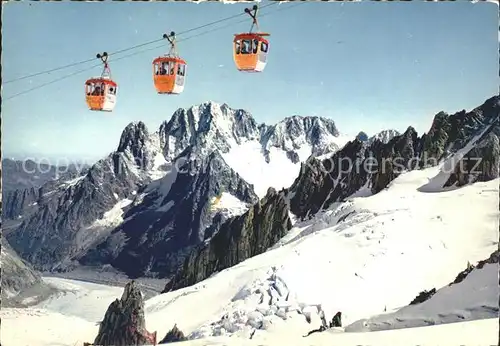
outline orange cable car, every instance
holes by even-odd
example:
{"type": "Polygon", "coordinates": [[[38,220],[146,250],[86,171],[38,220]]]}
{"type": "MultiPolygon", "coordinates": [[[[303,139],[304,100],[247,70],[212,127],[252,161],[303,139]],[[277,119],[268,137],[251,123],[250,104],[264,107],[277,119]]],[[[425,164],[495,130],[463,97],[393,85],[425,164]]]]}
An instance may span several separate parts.
{"type": "Polygon", "coordinates": [[[109,55],[105,52],[102,55],[97,53],[97,58],[103,62],[104,66],[103,71],[100,77],[91,78],[85,82],[86,102],[90,110],[97,111],[103,111],[112,112],[116,104],[117,83],[114,82],[111,78],[111,72],[107,60],[109,55]]]}
{"type": "Polygon", "coordinates": [[[233,55],[235,63],[239,71],[246,72],[262,72],[266,66],[267,60],[267,56],[269,49],[269,42],[263,37],[270,36],[270,34],[258,32],[252,33],[254,25],[258,28],[257,14],[258,10],[258,6],[254,5],[252,9],[246,8],[245,13],[249,14],[253,21],[250,31],[246,33],[235,34],[233,42],[233,55]]]}
{"type": "Polygon", "coordinates": [[[187,62],[179,57],[176,50],[175,32],[171,32],[170,36],[164,33],[163,38],[168,40],[171,46],[169,53],[153,60],[153,74],[154,84],[158,94],[179,94],[183,92],[185,83],[185,79],[187,68],[187,62]]]}

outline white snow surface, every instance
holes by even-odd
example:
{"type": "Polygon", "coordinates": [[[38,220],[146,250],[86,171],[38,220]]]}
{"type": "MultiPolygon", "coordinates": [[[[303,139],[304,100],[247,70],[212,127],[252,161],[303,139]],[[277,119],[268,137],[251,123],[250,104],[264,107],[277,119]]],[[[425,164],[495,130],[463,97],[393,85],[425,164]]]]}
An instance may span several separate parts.
{"type": "Polygon", "coordinates": [[[116,227],[124,221],[122,217],[124,212],[123,209],[132,203],[132,200],[128,199],[122,199],[117,202],[111,209],[104,213],[103,217],[94,221],[94,223],[88,228],[98,228],[102,227],[111,228],[116,227]]]}
{"type": "Polygon", "coordinates": [[[241,215],[245,213],[249,208],[247,204],[231,194],[226,192],[223,192],[218,200],[215,196],[211,202],[211,209],[213,213],[223,213],[225,217],[229,218],[241,215]]]}
{"type": "MultiPolygon", "coordinates": [[[[283,150],[273,147],[270,148],[270,162],[267,163],[262,153],[262,147],[259,141],[250,140],[235,146],[227,153],[222,155],[225,162],[234,170],[247,182],[254,185],[255,192],[260,199],[265,196],[269,187],[273,187],[278,190],[289,187],[299,174],[300,168],[300,163],[295,164],[287,158],[286,154],[283,150]]],[[[302,147],[299,156],[303,162],[310,154],[310,148],[302,147]]]]}
{"type": "MultiPolygon", "coordinates": [[[[234,170],[247,182],[254,185],[255,192],[259,198],[263,198],[266,194],[269,187],[273,187],[277,190],[290,187],[299,175],[302,162],[306,161],[308,157],[312,154],[312,147],[305,140],[300,143],[300,148],[295,150],[299,157],[299,162],[293,163],[287,156],[286,151],[274,146],[269,146],[269,162],[266,162],[265,158],[262,152],[262,144],[256,140],[247,140],[238,145],[233,145],[228,153],[221,153],[225,162],[234,170]]],[[[341,148],[352,138],[345,136],[334,137],[329,135],[325,142],[336,147],[341,148]]],[[[326,156],[331,156],[335,150],[331,150],[326,156]]]]}
{"type": "Polygon", "coordinates": [[[442,287],[429,299],[419,304],[406,306],[395,312],[389,313],[358,321],[349,326],[345,331],[370,331],[416,327],[476,319],[493,318],[498,317],[498,298],[500,294],[498,283],[498,277],[499,267],[498,263],[492,264],[487,262],[482,269],[476,268],[461,282],[447,286],[442,287]]]}
{"type": "MultiPolygon", "coordinates": [[[[402,174],[377,195],[354,197],[343,203],[338,203],[306,222],[297,223],[287,236],[273,249],[214,275],[195,285],[151,298],[145,303],[146,324],[149,331],[157,330],[160,339],[176,323],[183,332],[193,338],[211,337],[203,340],[186,342],[186,345],[222,344],[229,345],[257,344],[275,345],[281,343],[312,345],[333,344],[408,345],[408,339],[413,344],[459,344],[475,345],[493,344],[498,334],[498,319],[456,323],[449,325],[365,333],[347,333],[339,329],[302,338],[309,331],[319,327],[321,310],[329,322],[337,311],[342,311],[342,322],[348,331],[352,323],[404,307],[421,291],[446,286],[470,263],[485,259],[498,247],[498,200],[500,179],[473,184],[452,190],[433,193],[420,192],[420,188],[439,173],[439,167],[402,174]],[[258,326],[252,340],[247,340],[258,326]],[[311,324],[307,323],[305,316],[311,317],[311,324]]],[[[93,340],[99,328],[94,323],[101,320],[110,302],[121,295],[121,289],[72,282],[75,293],[57,296],[30,309],[3,309],[1,313],[3,325],[2,345],[72,345],[93,340]]],[[[448,322],[447,318],[437,319],[438,313],[448,317],[459,311],[465,321],[485,317],[469,312],[498,298],[498,291],[487,285],[497,284],[498,273],[486,266],[462,283],[441,290],[427,302],[419,306],[406,307],[393,315],[386,314],[389,329],[398,326],[397,318],[404,319],[399,325],[416,326],[423,316],[436,322],[448,322]],[[454,304],[455,294],[460,295],[454,304]]],[[[60,279],[51,279],[53,284],[71,284],[60,279]]]]}

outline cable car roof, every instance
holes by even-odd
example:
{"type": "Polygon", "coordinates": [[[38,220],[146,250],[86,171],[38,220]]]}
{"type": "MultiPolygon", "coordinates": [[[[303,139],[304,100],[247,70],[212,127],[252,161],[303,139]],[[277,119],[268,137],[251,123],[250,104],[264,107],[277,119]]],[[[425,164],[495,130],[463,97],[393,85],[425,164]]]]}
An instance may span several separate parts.
{"type": "Polygon", "coordinates": [[[108,78],[98,77],[94,77],[92,78],[87,80],[85,84],[96,83],[102,83],[117,87],[117,83],[116,83],[112,80],[108,78]]]}
{"type": "Polygon", "coordinates": [[[166,56],[162,56],[164,57],[159,57],[153,60],[153,64],[164,62],[175,62],[183,64],[187,64],[186,61],[178,57],[166,56]]]}
{"type": "Polygon", "coordinates": [[[249,36],[253,37],[258,36],[263,37],[270,36],[270,34],[269,33],[265,33],[255,32],[256,33],[246,32],[248,33],[244,33],[234,34],[234,36],[239,37],[249,36]]]}

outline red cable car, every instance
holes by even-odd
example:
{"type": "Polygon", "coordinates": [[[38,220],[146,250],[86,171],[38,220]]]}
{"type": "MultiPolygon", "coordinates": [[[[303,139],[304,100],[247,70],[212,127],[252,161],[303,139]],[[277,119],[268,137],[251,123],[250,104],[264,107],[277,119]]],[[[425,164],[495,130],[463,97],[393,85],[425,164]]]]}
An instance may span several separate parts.
{"type": "Polygon", "coordinates": [[[112,112],[116,104],[117,83],[114,82],[111,78],[111,72],[107,60],[109,55],[105,52],[102,55],[97,53],[97,58],[103,62],[104,66],[103,71],[100,77],[91,78],[85,82],[86,101],[90,110],[97,111],[103,111],[112,112]]]}
{"type": "Polygon", "coordinates": [[[179,57],[176,51],[175,32],[171,32],[170,36],[164,33],[163,38],[168,40],[171,46],[169,53],[161,57],[159,57],[153,60],[153,74],[154,84],[158,94],[178,94],[182,93],[184,89],[187,66],[187,62],[179,57]]]}
{"type": "Polygon", "coordinates": [[[267,60],[267,56],[269,49],[269,42],[264,37],[270,36],[270,34],[257,32],[252,34],[252,31],[254,24],[258,28],[257,14],[258,10],[258,6],[254,5],[252,9],[246,8],[245,13],[249,14],[253,21],[250,31],[246,33],[235,34],[233,42],[233,57],[238,70],[244,72],[262,72],[266,66],[267,60]]]}

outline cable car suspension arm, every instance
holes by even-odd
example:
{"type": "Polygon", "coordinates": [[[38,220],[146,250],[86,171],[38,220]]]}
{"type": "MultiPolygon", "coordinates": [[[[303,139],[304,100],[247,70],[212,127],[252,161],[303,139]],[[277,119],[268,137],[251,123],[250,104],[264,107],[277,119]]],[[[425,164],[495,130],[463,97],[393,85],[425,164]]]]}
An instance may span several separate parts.
{"type": "Polygon", "coordinates": [[[103,62],[104,66],[103,71],[101,75],[101,79],[102,78],[108,77],[111,78],[111,72],[109,66],[107,62],[108,58],[108,54],[107,52],[103,52],[102,54],[99,53],[95,56],[103,62]]]}
{"type": "Polygon", "coordinates": [[[171,35],[163,34],[163,38],[168,40],[171,46],[170,50],[168,54],[168,55],[172,56],[177,57],[176,44],[176,39],[175,32],[172,31],[170,34],[171,35]]]}
{"type": "Polygon", "coordinates": [[[259,6],[255,5],[251,8],[253,9],[245,8],[244,12],[248,14],[252,19],[252,25],[249,32],[251,33],[254,26],[255,25],[258,31],[259,29],[257,17],[258,11],[258,7],[259,6]],[[252,12],[253,10],[253,14],[252,12]]]}

